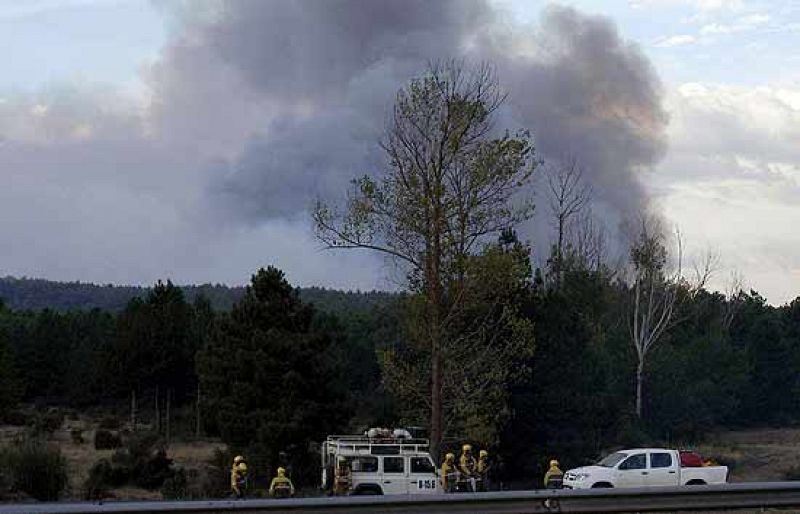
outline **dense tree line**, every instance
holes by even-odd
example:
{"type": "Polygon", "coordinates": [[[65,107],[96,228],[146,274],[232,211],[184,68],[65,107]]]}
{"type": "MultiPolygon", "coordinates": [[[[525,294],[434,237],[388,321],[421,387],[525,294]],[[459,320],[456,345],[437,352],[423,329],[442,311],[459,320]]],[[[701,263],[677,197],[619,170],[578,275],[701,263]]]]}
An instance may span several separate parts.
{"type": "MultiPolygon", "coordinates": [[[[104,285],[76,282],[59,282],[49,280],[6,276],[0,278],[0,296],[4,301],[7,308],[22,311],[32,310],[37,311],[47,309],[60,312],[99,309],[106,311],[121,312],[133,298],[145,299],[152,287],[104,285]]],[[[315,304],[319,309],[339,315],[346,315],[353,310],[361,311],[391,299],[394,293],[379,291],[362,292],[354,291],[342,291],[313,286],[299,288],[301,298],[305,301],[315,304]]],[[[219,284],[179,285],[186,300],[193,303],[197,298],[205,298],[215,310],[229,310],[244,294],[245,288],[219,284]]]]}
{"type": "MultiPolygon", "coordinates": [[[[138,396],[141,410],[150,409],[157,388],[163,405],[168,390],[175,407],[193,407],[199,383],[204,399],[203,433],[222,433],[232,444],[243,448],[268,440],[267,461],[283,447],[296,447],[334,431],[355,431],[371,425],[422,422],[399,397],[386,389],[382,355],[406,347],[411,296],[386,295],[360,300],[351,308],[338,307],[339,316],[321,311],[302,301],[276,270],[256,274],[252,288],[232,311],[217,311],[201,298],[190,304],[171,282],[156,284],[144,300],[134,298],[120,314],[101,310],[56,312],[52,310],[28,311],[0,307],[0,414],[9,414],[18,402],[83,407],[107,405],[125,413],[133,390],[138,396]],[[311,412],[318,416],[312,423],[297,413],[311,412]],[[274,402],[274,393],[286,399],[285,406],[274,402]],[[293,320],[287,327],[280,317],[293,320]]],[[[498,405],[497,436],[484,440],[481,431],[457,426],[448,436],[454,441],[467,438],[493,446],[505,459],[509,469],[534,470],[551,454],[576,464],[615,445],[650,441],[691,442],[713,429],[784,424],[800,420],[800,299],[776,308],[754,291],[728,296],[703,290],[681,306],[685,319],[666,335],[649,365],[642,421],[636,419],[633,400],[636,355],[630,343],[623,305],[627,287],[605,269],[593,270],[580,265],[562,265],[560,284],[548,279],[549,268],[529,272],[526,286],[513,296],[519,313],[535,325],[535,352],[518,364],[530,371],[508,384],[508,393],[498,405]]]]}

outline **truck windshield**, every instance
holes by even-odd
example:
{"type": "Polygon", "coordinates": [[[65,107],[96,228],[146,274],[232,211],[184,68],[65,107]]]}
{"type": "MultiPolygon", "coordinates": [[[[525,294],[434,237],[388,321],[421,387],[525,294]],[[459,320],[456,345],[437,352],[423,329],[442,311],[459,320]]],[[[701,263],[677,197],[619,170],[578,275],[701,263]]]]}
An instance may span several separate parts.
{"type": "Polygon", "coordinates": [[[628,456],[627,454],[618,452],[609,455],[604,458],[596,464],[603,467],[612,468],[622,460],[628,456]]]}

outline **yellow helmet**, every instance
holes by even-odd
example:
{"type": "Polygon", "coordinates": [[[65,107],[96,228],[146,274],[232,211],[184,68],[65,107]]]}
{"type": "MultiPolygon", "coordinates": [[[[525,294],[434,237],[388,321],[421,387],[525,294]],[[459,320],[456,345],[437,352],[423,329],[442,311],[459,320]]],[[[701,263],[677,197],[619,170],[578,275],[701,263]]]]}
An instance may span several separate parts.
{"type": "Polygon", "coordinates": [[[550,463],[550,467],[559,467],[559,462],[556,460],[551,460],[550,463]]]}
{"type": "Polygon", "coordinates": [[[243,456],[239,455],[237,455],[234,459],[234,464],[239,464],[239,463],[244,461],[244,460],[243,456]]]}
{"type": "Polygon", "coordinates": [[[279,477],[284,477],[285,475],[285,468],[281,467],[280,466],[277,470],[277,473],[279,477]]]}
{"type": "Polygon", "coordinates": [[[462,447],[462,451],[465,452],[469,452],[472,450],[472,446],[469,444],[464,444],[462,447]]]}
{"type": "Polygon", "coordinates": [[[452,461],[455,459],[455,455],[452,453],[447,453],[445,459],[447,462],[452,461]]]}
{"type": "Polygon", "coordinates": [[[480,450],[479,455],[482,458],[488,457],[488,451],[484,450],[480,450]]]}

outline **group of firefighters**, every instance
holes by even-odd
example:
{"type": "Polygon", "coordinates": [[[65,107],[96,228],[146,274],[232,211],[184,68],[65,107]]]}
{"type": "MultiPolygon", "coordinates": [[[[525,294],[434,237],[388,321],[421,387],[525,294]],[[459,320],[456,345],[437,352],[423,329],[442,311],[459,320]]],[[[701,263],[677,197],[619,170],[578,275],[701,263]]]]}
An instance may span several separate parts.
{"type": "MultiPolygon", "coordinates": [[[[441,467],[440,475],[442,487],[445,492],[456,492],[469,491],[473,492],[489,490],[490,467],[488,450],[480,450],[478,460],[473,457],[471,444],[464,444],[457,465],[454,453],[447,453],[441,467]]],[[[548,471],[544,474],[544,487],[554,489],[561,488],[563,484],[563,472],[560,468],[558,460],[550,460],[548,471]]]]}
{"type": "MultiPolygon", "coordinates": [[[[248,478],[248,469],[244,457],[238,454],[234,459],[231,471],[231,489],[234,496],[238,498],[242,498],[247,490],[248,478]]],[[[285,498],[294,496],[295,492],[294,486],[290,478],[286,476],[286,469],[283,467],[277,467],[277,475],[271,480],[269,491],[269,496],[277,498],[285,498]]]]}
{"type": "MultiPolygon", "coordinates": [[[[471,444],[464,444],[457,465],[454,453],[447,453],[441,467],[441,479],[442,487],[445,492],[475,492],[489,490],[489,473],[491,468],[488,451],[480,450],[478,460],[473,456],[471,444]]],[[[231,470],[231,488],[234,495],[238,498],[243,497],[247,487],[248,471],[245,459],[240,455],[234,458],[231,470]]],[[[269,490],[269,496],[277,498],[285,498],[294,496],[295,488],[290,478],[286,476],[286,469],[278,466],[276,476],[272,479],[269,490]]],[[[551,460],[549,468],[544,477],[544,487],[549,488],[560,488],[563,483],[563,473],[560,468],[557,460],[551,460]]],[[[341,470],[337,469],[334,485],[334,494],[347,494],[351,486],[351,479],[348,466],[342,466],[341,470]]]]}
{"type": "Polygon", "coordinates": [[[454,453],[447,453],[441,467],[441,478],[442,486],[445,492],[453,492],[465,490],[474,492],[488,489],[488,481],[490,466],[488,459],[488,451],[480,450],[477,461],[472,453],[472,446],[466,443],[463,447],[457,466],[454,453]]]}

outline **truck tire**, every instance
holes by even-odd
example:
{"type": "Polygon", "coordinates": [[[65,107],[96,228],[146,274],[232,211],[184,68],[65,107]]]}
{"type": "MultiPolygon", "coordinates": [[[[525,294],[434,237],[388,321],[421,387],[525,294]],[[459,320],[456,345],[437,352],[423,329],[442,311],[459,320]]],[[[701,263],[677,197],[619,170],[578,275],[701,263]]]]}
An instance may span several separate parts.
{"type": "Polygon", "coordinates": [[[334,476],[335,472],[334,467],[332,464],[326,467],[324,490],[329,491],[333,491],[334,476]]]}
{"type": "Polygon", "coordinates": [[[352,495],[383,495],[383,492],[380,486],[371,484],[362,484],[357,487],[352,493],[352,495]]]}
{"type": "Polygon", "coordinates": [[[613,484],[606,482],[599,482],[594,484],[590,487],[593,489],[596,488],[613,488],[613,484]]]}
{"type": "Polygon", "coordinates": [[[707,485],[707,484],[704,480],[700,479],[695,479],[688,481],[686,485],[689,486],[707,485]]]}

